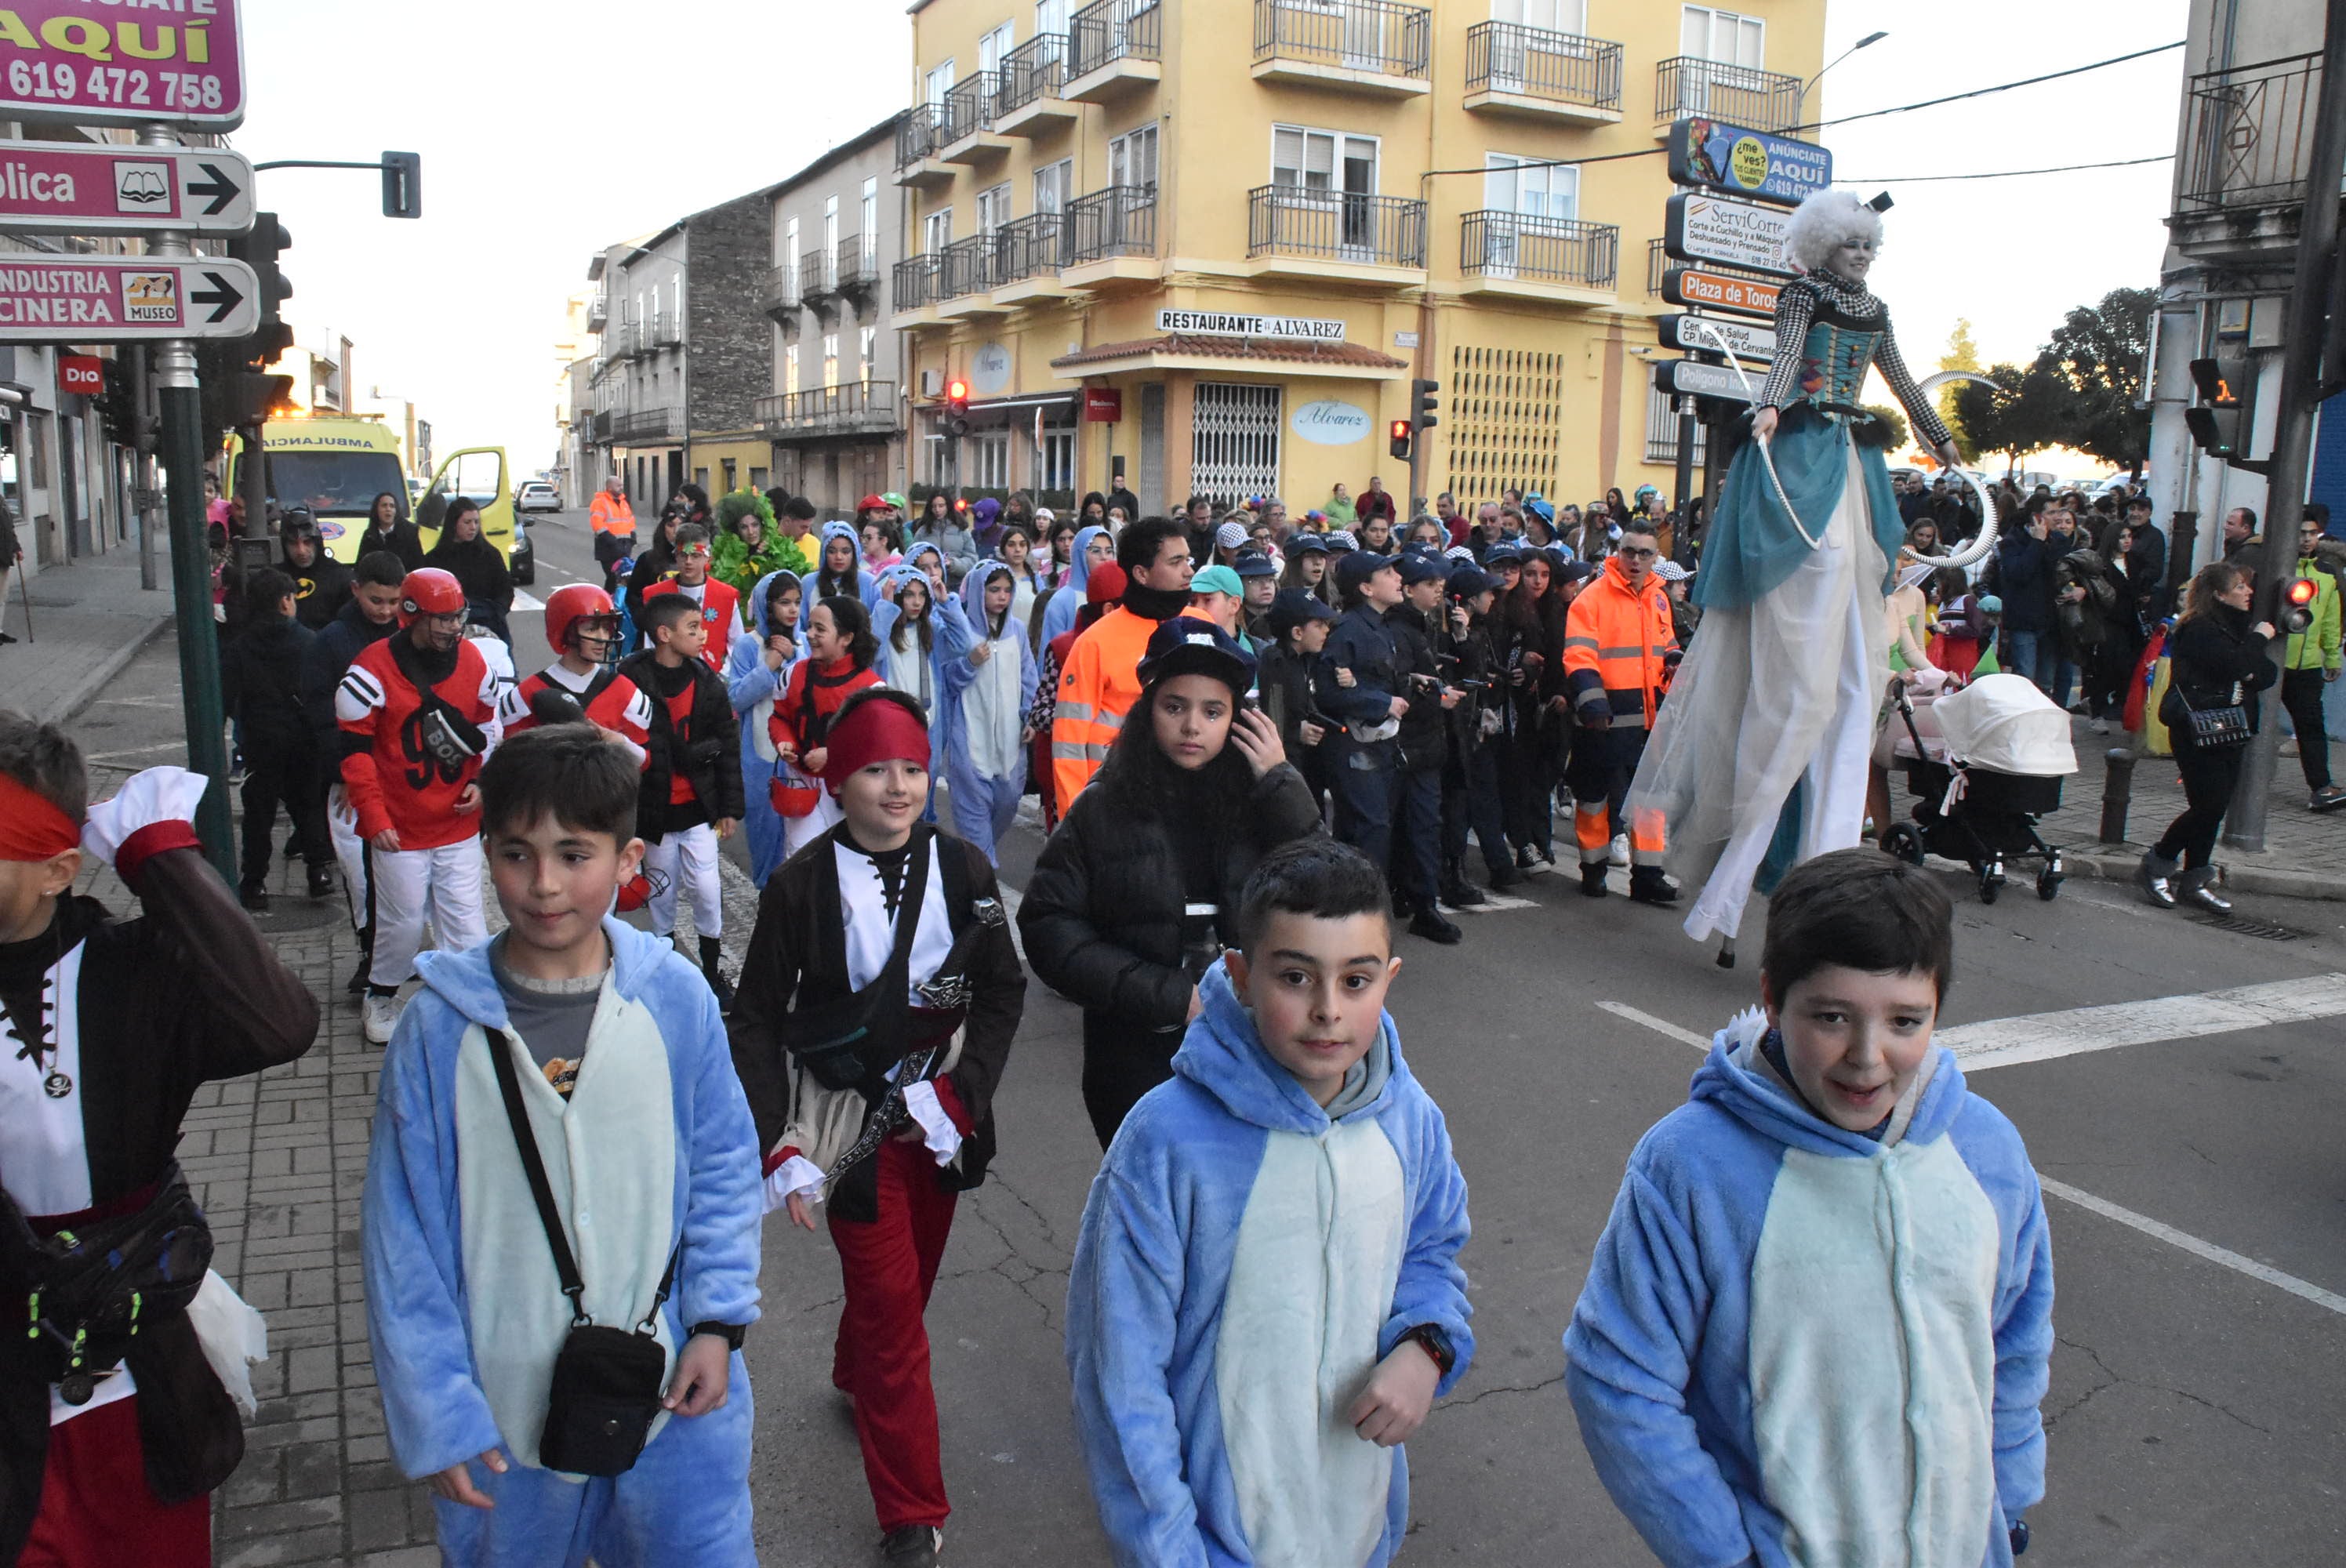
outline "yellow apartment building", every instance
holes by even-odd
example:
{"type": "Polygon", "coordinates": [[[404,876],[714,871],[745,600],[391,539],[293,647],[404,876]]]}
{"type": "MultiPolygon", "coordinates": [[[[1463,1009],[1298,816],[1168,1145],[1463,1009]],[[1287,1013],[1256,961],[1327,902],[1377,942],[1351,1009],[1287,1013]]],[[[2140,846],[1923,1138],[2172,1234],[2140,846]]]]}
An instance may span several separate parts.
{"type": "Polygon", "coordinates": [[[1464,505],[1515,484],[1571,502],[1650,482],[1668,491],[1677,429],[1647,372],[1664,305],[1653,270],[1669,193],[1662,139],[1682,114],[1770,130],[1800,122],[1802,87],[1821,69],[1824,0],[1738,0],[1737,9],[1653,0],[913,0],[915,73],[894,157],[907,242],[893,275],[892,325],[902,332],[913,482],[1080,494],[1123,476],[1150,513],[1199,491],[1226,499],[1276,493],[1297,513],[1375,474],[1402,494],[1410,475],[1388,453],[1388,423],[1408,416],[1412,379],[1437,380],[1440,425],[1426,437],[1418,493],[1454,492],[1464,505]],[[946,387],[958,379],[971,389],[970,433],[948,440],[938,418],[946,387]]]}

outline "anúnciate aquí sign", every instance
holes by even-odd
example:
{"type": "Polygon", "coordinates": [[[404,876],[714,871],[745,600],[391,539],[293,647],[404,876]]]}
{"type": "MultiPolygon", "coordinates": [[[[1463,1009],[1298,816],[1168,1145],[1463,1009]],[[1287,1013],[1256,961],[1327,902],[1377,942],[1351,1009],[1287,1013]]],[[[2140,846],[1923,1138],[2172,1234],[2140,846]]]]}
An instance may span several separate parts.
{"type": "Polygon", "coordinates": [[[22,0],[0,8],[0,117],[63,119],[87,124],[173,125],[211,131],[229,131],[242,122],[246,106],[238,0],[22,0]]]}

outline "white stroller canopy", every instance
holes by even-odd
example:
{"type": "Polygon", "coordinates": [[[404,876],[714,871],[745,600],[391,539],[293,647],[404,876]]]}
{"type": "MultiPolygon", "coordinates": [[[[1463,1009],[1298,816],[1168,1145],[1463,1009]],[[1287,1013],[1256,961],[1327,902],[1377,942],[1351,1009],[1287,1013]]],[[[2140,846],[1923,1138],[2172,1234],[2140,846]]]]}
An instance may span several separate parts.
{"type": "Polygon", "coordinates": [[[2065,776],[2077,772],[2068,716],[2023,676],[1994,674],[1980,677],[1960,692],[1941,697],[1933,706],[1952,760],[2004,774],[2039,777],[2065,776]]]}

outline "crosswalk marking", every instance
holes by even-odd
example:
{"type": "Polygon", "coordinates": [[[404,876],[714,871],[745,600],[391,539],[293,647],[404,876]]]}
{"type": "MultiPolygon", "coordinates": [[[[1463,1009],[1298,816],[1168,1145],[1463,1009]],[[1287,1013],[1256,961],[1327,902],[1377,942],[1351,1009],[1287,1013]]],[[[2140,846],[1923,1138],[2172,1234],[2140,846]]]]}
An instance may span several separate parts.
{"type": "Polygon", "coordinates": [[[1596,1003],[1599,1008],[1701,1051],[1708,1052],[1712,1042],[1708,1038],[1626,1003],[1604,998],[1596,1003]]]}
{"type": "Polygon", "coordinates": [[[2075,1054],[2346,1014],[2346,973],[2323,973],[2300,979],[2120,1003],[1990,1020],[1938,1031],[1935,1039],[1954,1050],[1967,1074],[1995,1067],[2055,1059],[2075,1054]]]}
{"type": "Polygon", "coordinates": [[[515,589],[510,608],[512,612],[519,613],[540,612],[546,607],[543,602],[525,590],[515,589]]]}
{"type": "Polygon", "coordinates": [[[2040,1174],[2040,1186],[2047,1194],[2240,1274],[2275,1287],[2310,1302],[2346,1317],[2346,1298],[2341,1295],[2074,1187],[2040,1174]]]}

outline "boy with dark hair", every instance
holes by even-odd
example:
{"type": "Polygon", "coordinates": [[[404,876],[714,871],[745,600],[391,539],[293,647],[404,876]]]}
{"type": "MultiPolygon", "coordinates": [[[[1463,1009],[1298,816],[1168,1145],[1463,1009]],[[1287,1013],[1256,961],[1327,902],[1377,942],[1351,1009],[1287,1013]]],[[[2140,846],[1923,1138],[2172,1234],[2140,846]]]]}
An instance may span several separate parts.
{"type": "Polygon", "coordinates": [[[649,711],[637,831],[648,846],[643,858],[655,889],[648,906],[655,937],[672,940],[679,881],[689,888],[702,972],[721,1006],[729,1009],[733,993],[721,968],[723,905],[718,845],[736,830],[745,810],[738,727],[725,685],[703,659],[707,626],[700,606],[679,595],[648,595],[646,602],[647,648],[621,663],[620,675],[647,695],[649,711]]]}
{"type": "Polygon", "coordinates": [[[648,607],[652,598],[669,594],[680,595],[699,607],[706,630],[700,657],[713,671],[724,670],[732,636],[742,627],[738,593],[732,586],[711,576],[712,555],[709,530],[699,523],[687,523],[677,529],[674,541],[675,573],[647,588],[643,596],[648,607]]]}
{"type": "Polygon", "coordinates": [[[264,568],[248,582],[246,626],[221,651],[223,708],[239,728],[245,764],[240,901],[247,910],[264,912],[270,904],[266,881],[272,866],[272,840],[278,808],[282,803],[307,867],[308,893],[314,899],[332,891],[332,851],[324,823],[325,793],[318,777],[316,747],[303,710],[298,676],[314,635],[297,618],[300,595],[293,581],[281,571],[264,568]]]}
{"type": "Polygon", "coordinates": [[[332,848],[342,870],[351,921],[360,947],[359,962],[346,987],[353,995],[364,990],[371,969],[373,930],[373,901],[367,845],[358,831],[358,818],[339,779],[342,737],[335,711],[336,693],[353,659],[366,646],[397,632],[400,589],[406,570],[397,555],[386,550],[361,555],[353,570],[351,596],[331,623],[317,634],[302,657],[299,676],[300,694],[316,752],[323,818],[332,848]]]}
{"type": "Polygon", "coordinates": [[[342,732],[341,774],[361,838],[368,844],[375,922],[363,1027],[370,1044],[387,1044],[398,1015],[397,991],[413,974],[428,911],[439,947],[460,950],[485,940],[477,824],[479,769],[500,735],[495,708],[499,679],[475,643],[463,636],[466,606],[459,582],[444,569],[424,568],[409,573],[400,587],[400,631],[361,650],[336,689],[335,710],[342,732]]]}
{"type": "Polygon", "coordinates": [[[1171,1080],[1148,1092],[1125,1119],[1091,1187],[1073,1261],[1066,1340],[1079,1433],[1103,1523],[1119,1564],[1321,1563],[1380,1568],[1394,1556],[1409,1522],[1405,1441],[1464,1373],[1473,1353],[1465,1278],[1456,1258],[1469,1234],[1465,1189],[1440,1111],[1405,1066],[1384,998],[1401,961],[1393,957],[1383,873],[1356,850],[1317,837],[1276,850],[1249,877],[1239,921],[1239,943],[1209,971],[1171,1080]]]}
{"type": "Polygon", "coordinates": [[[1770,901],[1760,1003],[1719,1031],[1683,1105],[1639,1141],[1565,1339],[1568,1385],[1585,1443],[1611,1497],[1668,1568],[1908,1562],[1921,1568],[2004,1568],[2027,1544],[2023,1512],[2042,1496],[2053,1276],[2042,1195],[2018,1133],[1997,1110],[1968,1091],[1952,1050],[1933,1044],[1933,1029],[1953,972],[1951,906],[1930,875],[1867,848],[1821,855],[1793,869],[1770,901]]]}
{"type": "Polygon", "coordinates": [[[58,729],[0,710],[0,1180],[15,1322],[0,1341],[0,1561],[81,1568],[195,1568],[210,1563],[209,1492],[226,1481],[244,1451],[239,1410],[212,1366],[241,1366],[241,1339],[255,1317],[207,1268],[211,1240],[174,1159],[182,1118],[200,1084],[259,1072],[299,1057],[315,1039],[319,1009],[305,985],[281,963],[207,862],[190,821],[208,780],[174,766],[138,773],[112,800],[88,808],[83,759],[58,729]],[[140,917],[115,922],[97,901],[70,892],[86,856],[111,864],[144,907],[140,917]],[[187,1309],[197,1297],[234,1341],[207,1348],[187,1309]],[[47,1240],[69,1230],[78,1241],[73,1256],[47,1240]]]}
{"type": "Polygon", "coordinates": [[[1141,688],[1137,668],[1159,625],[1187,611],[1195,568],[1186,531],[1172,520],[1154,516],[1128,525],[1117,539],[1117,561],[1127,580],[1119,607],[1104,615],[1075,641],[1063,666],[1051,735],[1055,799],[1062,816],[1099,769],[1141,688]]]}
{"type": "Polygon", "coordinates": [[[849,1397],[888,1565],[933,1568],[948,1513],[924,1316],[960,1192],[978,1186],[996,1146],[990,1105],[1022,1013],[1025,983],[990,863],[982,850],[919,820],[929,793],[930,738],[916,702],[903,692],[876,687],[849,696],[829,728],[821,779],[838,800],[843,819],[782,864],[763,889],[734,1023],[734,1056],[765,1150],[767,1203],[809,1231],[824,1197],[846,1291],[831,1378],[849,1397]]]}
{"type": "Polygon", "coordinates": [[[754,1133],[714,1002],[691,967],[667,946],[607,912],[644,851],[634,833],[638,769],[625,747],[586,726],[557,724],[513,738],[482,769],[480,820],[506,930],[488,944],[423,955],[423,983],[383,1058],[363,1206],[362,1257],[373,1357],[393,1456],[408,1477],[430,1481],[444,1560],[461,1568],[599,1562],[747,1568],[755,1562],[748,1476],[753,1412],[740,1344],[758,1315],[759,1180],[754,1133]],[[643,1445],[583,1476],[556,1468],[577,1452],[566,1364],[580,1317],[602,1333],[633,1329],[661,1355],[634,1393],[643,1445]]]}

